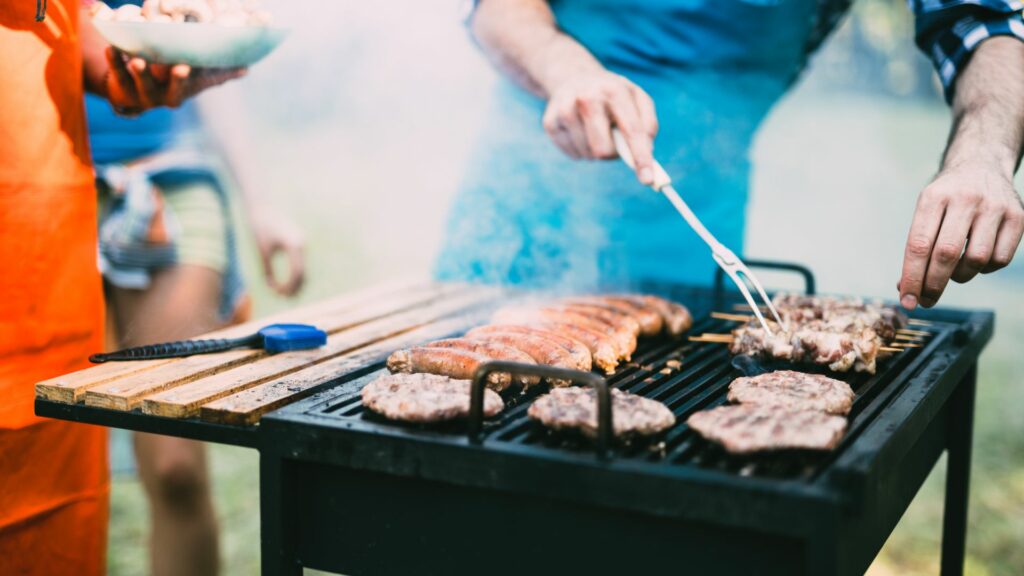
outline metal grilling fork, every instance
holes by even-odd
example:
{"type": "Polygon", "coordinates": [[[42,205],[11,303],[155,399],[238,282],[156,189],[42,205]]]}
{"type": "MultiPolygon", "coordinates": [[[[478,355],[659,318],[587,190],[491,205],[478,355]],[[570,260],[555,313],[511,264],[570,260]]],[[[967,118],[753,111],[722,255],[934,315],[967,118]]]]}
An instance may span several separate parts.
{"type": "MultiPolygon", "coordinates": [[[[654,180],[650,187],[656,191],[664,194],[690,226],[710,248],[714,259],[723,270],[728,274],[740,291],[761,325],[769,335],[773,333],[761,312],[761,306],[757,305],[746,283],[748,283],[755,288],[776,321],[781,325],[780,316],[758,280],[741,260],[727,247],[719,242],[702,223],[696,215],[682,199],[672,185],[672,180],[662,166],[655,159],[654,164],[654,180]]],[[[617,129],[613,129],[612,134],[617,153],[630,168],[635,170],[635,162],[623,136],[617,129]]]]}

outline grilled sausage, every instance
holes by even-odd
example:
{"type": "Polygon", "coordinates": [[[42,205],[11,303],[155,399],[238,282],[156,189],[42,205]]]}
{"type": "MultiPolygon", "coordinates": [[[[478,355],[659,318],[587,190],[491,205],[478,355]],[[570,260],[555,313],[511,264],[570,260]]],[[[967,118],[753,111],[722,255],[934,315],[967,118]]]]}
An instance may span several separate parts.
{"type": "Polygon", "coordinates": [[[498,311],[492,319],[495,323],[506,324],[543,325],[547,323],[568,324],[586,328],[610,336],[614,341],[616,356],[621,359],[628,359],[636,347],[636,337],[628,331],[616,328],[612,325],[597,318],[561,307],[552,307],[542,308],[506,308],[498,311]]]}
{"type": "Polygon", "coordinates": [[[679,336],[692,326],[692,316],[686,307],[676,303],[656,296],[644,295],[624,295],[618,297],[648,306],[658,311],[662,316],[666,332],[673,336],[679,336]]]}
{"type": "Polygon", "coordinates": [[[531,334],[542,337],[553,342],[566,349],[572,356],[575,368],[579,370],[588,371],[592,369],[592,353],[586,343],[574,337],[543,326],[537,326],[513,324],[493,324],[475,328],[467,335],[473,338],[486,339],[488,334],[506,332],[512,332],[522,334],[531,334]]]}
{"type": "Polygon", "coordinates": [[[566,309],[596,318],[611,325],[617,329],[630,332],[634,337],[639,336],[641,331],[639,322],[629,314],[609,309],[600,305],[567,302],[562,304],[566,309]]]}
{"type": "MultiPolygon", "coordinates": [[[[570,352],[555,342],[539,335],[513,332],[492,332],[485,334],[470,332],[469,336],[474,337],[485,338],[489,341],[500,343],[515,347],[527,353],[539,364],[556,367],[575,370],[579,369],[570,352]]],[[[553,379],[548,382],[554,386],[564,386],[571,385],[570,381],[558,379],[553,379]]]]}
{"type": "Polygon", "coordinates": [[[557,305],[546,309],[560,312],[568,323],[579,324],[585,321],[589,321],[583,326],[593,329],[602,330],[615,340],[619,359],[628,361],[637,346],[637,337],[639,333],[639,325],[637,321],[630,317],[607,310],[597,306],[573,305],[557,305]]]}
{"type": "Polygon", "coordinates": [[[655,336],[662,331],[664,323],[661,314],[655,309],[649,306],[643,305],[631,300],[614,296],[584,296],[569,299],[566,303],[595,305],[618,313],[627,315],[635,319],[640,327],[640,336],[655,336]]]}
{"type": "MultiPolygon", "coordinates": [[[[467,338],[454,338],[431,342],[425,347],[438,348],[447,348],[465,350],[482,354],[491,359],[511,361],[528,364],[535,364],[534,358],[517,348],[501,343],[488,341],[483,339],[467,338]]],[[[513,380],[522,385],[528,387],[539,383],[539,377],[513,374],[513,380]]]]}
{"type": "Polygon", "coordinates": [[[594,364],[606,373],[612,373],[618,366],[618,353],[614,339],[603,332],[572,324],[566,323],[549,322],[540,325],[548,331],[564,334],[570,338],[581,342],[586,346],[594,364]]]}
{"type": "MultiPolygon", "coordinates": [[[[490,360],[488,356],[472,351],[449,348],[416,347],[391,353],[386,363],[388,369],[393,373],[425,373],[441,375],[460,380],[472,380],[476,370],[480,365],[490,360]]],[[[503,390],[511,384],[511,376],[507,373],[490,373],[487,378],[487,387],[499,391],[503,390]]]]}

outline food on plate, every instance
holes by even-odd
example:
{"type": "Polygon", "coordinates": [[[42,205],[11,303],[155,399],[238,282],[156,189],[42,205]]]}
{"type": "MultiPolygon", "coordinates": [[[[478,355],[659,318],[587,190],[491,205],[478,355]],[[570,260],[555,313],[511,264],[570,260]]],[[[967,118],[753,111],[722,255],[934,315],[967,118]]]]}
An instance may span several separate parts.
{"type": "Polygon", "coordinates": [[[824,365],[837,372],[845,372],[852,369],[859,372],[875,373],[882,340],[872,328],[859,325],[838,326],[823,320],[813,320],[802,324],[782,325],[769,321],[772,331],[770,335],[757,321],[752,321],[733,330],[730,351],[734,354],[747,354],[757,357],[801,363],[824,365]]]}
{"type": "MultiPolygon", "coordinates": [[[[528,410],[528,416],[555,430],[577,430],[589,437],[596,437],[598,427],[596,390],[588,387],[569,387],[555,389],[534,401],[528,410]]],[[[615,437],[644,436],[654,435],[667,429],[675,424],[675,417],[667,407],[660,402],[616,389],[611,389],[613,430],[615,437]]]]}
{"type": "MultiPolygon", "coordinates": [[[[396,351],[389,356],[386,362],[387,369],[393,373],[425,373],[446,376],[456,379],[471,380],[480,365],[492,359],[481,353],[453,348],[435,348],[423,346],[396,351]]],[[[511,383],[511,374],[494,372],[487,376],[487,386],[498,391],[505,390],[511,383]]]]}
{"type": "MultiPolygon", "coordinates": [[[[465,417],[469,414],[471,382],[432,374],[414,374],[400,373],[381,376],[365,386],[361,392],[362,402],[367,409],[394,420],[424,423],[440,422],[465,417]]],[[[501,397],[492,390],[484,389],[483,413],[484,417],[493,417],[505,407],[501,397]]]]}
{"type": "Polygon", "coordinates": [[[125,4],[114,10],[102,2],[95,3],[90,9],[93,19],[123,22],[155,22],[170,23],[174,22],[209,23],[225,26],[267,26],[272,22],[268,12],[256,8],[256,2],[240,0],[145,0],[141,7],[133,4],[125,4]]]}
{"type": "MultiPolygon", "coordinates": [[[[465,350],[482,354],[491,359],[516,362],[527,364],[536,364],[533,358],[524,352],[514,347],[498,342],[488,341],[484,339],[462,338],[454,338],[430,342],[424,347],[435,348],[449,348],[465,350]]],[[[539,377],[526,375],[513,374],[512,378],[517,383],[527,387],[539,383],[539,377]]]]}
{"type": "Polygon", "coordinates": [[[814,410],[836,415],[845,415],[849,413],[855,394],[847,383],[822,375],[783,370],[750,377],[741,377],[736,379],[729,385],[728,400],[735,403],[751,405],[768,406],[789,409],[814,410]]]}
{"type": "Polygon", "coordinates": [[[776,406],[764,406],[741,404],[718,407],[710,410],[695,413],[688,418],[687,424],[703,437],[722,446],[727,451],[734,454],[747,454],[756,452],[794,449],[823,451],[833,449],[840,442],[847,428],[847,420],[843,417],[812,410],[787,409],[776,406]]]}

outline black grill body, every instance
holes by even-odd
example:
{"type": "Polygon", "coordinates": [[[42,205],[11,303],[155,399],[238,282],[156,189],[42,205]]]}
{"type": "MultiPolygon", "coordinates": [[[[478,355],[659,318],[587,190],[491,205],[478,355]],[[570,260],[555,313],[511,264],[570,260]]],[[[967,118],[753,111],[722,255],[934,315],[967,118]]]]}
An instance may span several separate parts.
{"type": "MultiPolygon", "coordinates": [[[[260,426],[263,568],[265,574],[298,574],[306,567],[356,575],[389,574],[643,574],[656,572],[691,574],[863,574],[944,450],[949,456],[943,542],[943,574],[960,574],[963,560],[976,362],[994,327],[990,312],[943,310],[916,315],[932,322],[926,344],[881,361],[877,375],[843,375],[857,393],[846,438],[834,452],[823,454],[771,454],[748,458],[731,457],[697,437],[684,423],[688,414],[724,403],[728,383],[737,376],[724,345],[665,339],[643,342],[632,364],[608,379],[609,385],[664,401],[678,417],[678,424],[657,440],[617,446],[609,458],[600,459],[589,442],[548,432],[525,416],[534,393],[507,397],[509,407],[483,430],[481,442],[470,441],[464,424],[433,428],[388,423],[367,413],[359,403],[359,389],[380,372],[342,379],[329,390],[264,417],[260,426]]],[[[662,286],[656,290],[698,310],[694,332],[728,332],[733,324],[708,318],[706,311],[731,305],[707,291],[662,286]]]]}

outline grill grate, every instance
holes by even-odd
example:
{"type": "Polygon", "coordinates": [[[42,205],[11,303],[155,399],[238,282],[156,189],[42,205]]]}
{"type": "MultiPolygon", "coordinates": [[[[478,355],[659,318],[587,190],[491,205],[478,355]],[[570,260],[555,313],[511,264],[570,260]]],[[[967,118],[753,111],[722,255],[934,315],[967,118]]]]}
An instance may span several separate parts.
{"type": "MultiPolygon", "coordinates": [[[[677,417],[676,425],[658,437],[650,440],[636,440],[617,447],[614,458],[665,466],[693,466],[733,474],[807,481],[813,480],[850,444],[919,368],[922,362],[957,326],[936,322],[926,329],[931,335],[924,346],[905,350],[881,361],[876,375],[859,373],[829,374],[850,383],[856,395],[850,414],[847,435],[838,447],[831,453],[785,452],[739,457],[730,455],[699,437],[684,423],[690,414],[725,403],[729,381],[741,374],[731,366],[727,347],[721,344],[662,338],[642,340],[633,360],[607,379],[611,386],[665,403],[677,417]]],[[[533,399],[545,392],[545,385],[523,393],[512,391],[505,393],[506,409],[484,427],[485,446],[509,444],[540,451],[551,450],[589,453],[593,446],[588,440],[574,435],[552,432],[527,417],[526,412],[533,399]]],[[[429,426],[390,422],[364,409],[358,393],[350,394],[311,406],[306,413],[374,428],[371,432],[385,433],[389,430],[420,431],[438,434],[465,435],[466,425],[458,422],[429,426]]],[[[736,324],[706,317],[695,324],[690,334],[729,332],[736,324]]],[[[346,389],[358,389],[381,373],[375,371],[346,389]]],[[[821,371],[811,367],[800,367],[808,371],[821,371]]]]}

